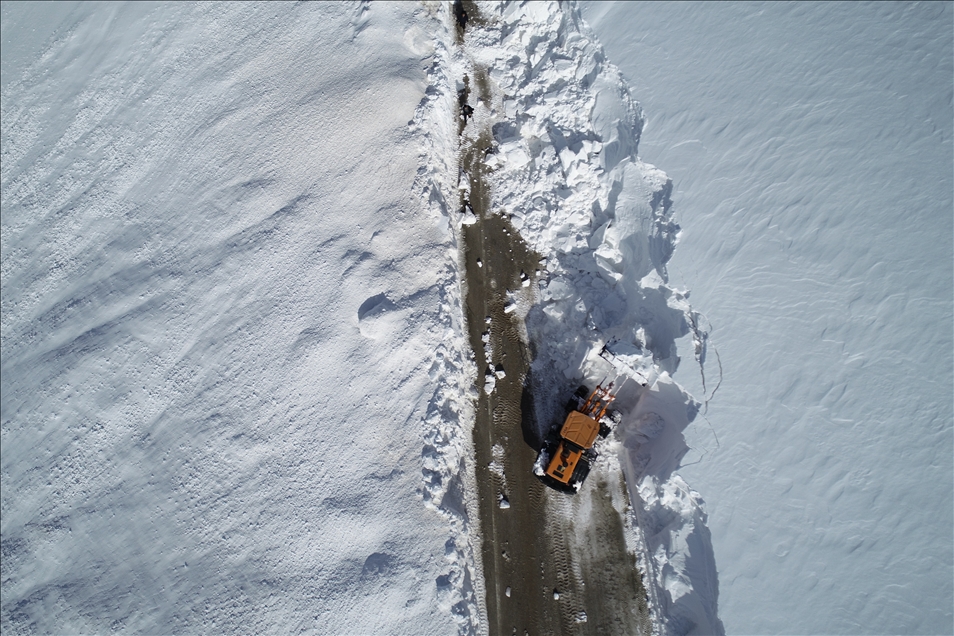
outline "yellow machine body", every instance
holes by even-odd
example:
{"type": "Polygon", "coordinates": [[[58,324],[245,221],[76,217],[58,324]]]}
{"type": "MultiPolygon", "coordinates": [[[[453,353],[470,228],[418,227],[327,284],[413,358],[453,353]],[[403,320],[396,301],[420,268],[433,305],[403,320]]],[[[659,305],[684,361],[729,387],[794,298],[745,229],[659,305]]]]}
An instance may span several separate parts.
{"type": "Polygon", "coordinates": [[[571,411],[564,422],[559,434],[559,442],[544,471],[545,475],[564,485],[569,485],[579,462],[588,460],[583,458],[584,453],[593,447],[601,428],[600,421],[606,413],[609,405],[616,398],[611,392],[613,384],[606,387],[597,386],[578,410],[571,411]]]}

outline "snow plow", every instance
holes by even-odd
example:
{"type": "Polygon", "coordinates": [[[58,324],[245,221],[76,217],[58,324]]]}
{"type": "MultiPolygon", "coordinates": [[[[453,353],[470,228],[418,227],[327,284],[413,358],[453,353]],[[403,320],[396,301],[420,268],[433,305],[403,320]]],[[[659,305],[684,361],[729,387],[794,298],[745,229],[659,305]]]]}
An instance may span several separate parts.
{"type": "Polygon", "coordinates": [[[619,414],[608,408],[615,398],[611,391],[613,386],[612,382],[605,388],[599,385],[591,392],[584,386],[579,388],[567,406],[568,414],[559,430],[552,433],[545,441],[534,466],[534,473],[547,485],[561,491],[573,493],[578,491],[589,472],[590,465],[598,456],[593,447],[598,437],[605,438],[611,430],[611,425],[618,422],[619,414]]]}

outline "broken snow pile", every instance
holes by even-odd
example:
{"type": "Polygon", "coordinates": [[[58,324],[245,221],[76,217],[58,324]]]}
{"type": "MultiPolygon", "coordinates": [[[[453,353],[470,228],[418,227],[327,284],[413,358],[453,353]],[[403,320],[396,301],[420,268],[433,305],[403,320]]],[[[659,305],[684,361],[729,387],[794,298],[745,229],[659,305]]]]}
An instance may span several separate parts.
{"type": "Polygon", "coordinates": [[[682,432],[698,411],[698,404],[669,377],[678,368],[675,340],[693,331],[698,362],[705,361],[705,334],[691,329],[699,321],[687,302],[687,293],[670,288],[666,268],[679,232],[670,208],[671,183],[663,172],[638,160],[636,155],[643,117],[616,68],[608,62],[576,11],[551,1],[521,4],[479,3],[482,25],[467,38],[468,52],[478,88],[485,72],[489,87],[472,115],[494,131],[485,162],[493,175],[492,213],[506,215],[528,244],[547,259],[533,300],[524,294],[526,326],[536,356],[530,372],[539,436],[559,414],[554,411],[583,379],[591,383],[616,377],[624,419],[617,432],[622,443],[621,460],[640,531],[638,548],[655,617],[666,633],[717,633],[723,630],[716,614],[717,582],[702,499],[672,473],[687,449],[682,432]]]}

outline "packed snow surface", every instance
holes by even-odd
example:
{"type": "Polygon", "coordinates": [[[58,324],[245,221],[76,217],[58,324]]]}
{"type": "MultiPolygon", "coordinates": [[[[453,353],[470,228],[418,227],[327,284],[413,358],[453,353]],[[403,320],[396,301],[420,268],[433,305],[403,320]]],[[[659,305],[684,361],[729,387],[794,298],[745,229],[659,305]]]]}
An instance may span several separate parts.
{"type": "Polygon", "coordinates": [[[414,190],[423,148],[410,123],[424,96],[431,16],[417,4],[69,4],[52,6],[5,3],[2,8],[2,456],[2,632],[103,633],[111,630],[158,633],[448,633],[472,631],[476,616],[464,517],[438,511],[431,493],[457,492],[451,479],[463,453],[456,435],[463,351],[452,236],[414,190]],[[458,462],[433,470],[437,452],[458,462]]]}
{"type": "Polygon", "coordinates": [[[692,289],[693,306],[707,315],[725,378],[713,397],[716,360],[710,345],[705,391],[684,367],[678,377],[697,397],[710,399],[707,416],[712,426],[694,425],[686,431],[692,449],[678,473],[705,495],[719,579],[719,613],[729,633],[919,633],[952,634],[952,500],[952,119],[952,4],[585,3],[581,11],[648,114],[639,155],[666,170],[674,183],[673,201],[684,231],[669,268],[673,280],[692,289]]]}

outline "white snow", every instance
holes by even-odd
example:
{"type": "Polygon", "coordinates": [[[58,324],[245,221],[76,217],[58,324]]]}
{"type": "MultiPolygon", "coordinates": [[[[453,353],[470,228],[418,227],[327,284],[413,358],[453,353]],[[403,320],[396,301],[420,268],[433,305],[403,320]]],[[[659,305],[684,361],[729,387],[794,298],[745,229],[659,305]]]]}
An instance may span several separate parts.
{"type": "Polygon", "coordinates": [[[460,432],[472,380],[463,351],[454,234],[426,197],[425,139],[410,121],[428,116],[427,86],[435,18],[414,4],[68,4],[51,7],[4,2],[2,23],[2,452],[2,632],[346,632],[443,634],[476,629],[476,604],[460,472],[469,453],[460,432]]]}
{"type": "MultiPolygon", "coordinates": [[[[545,261],[508,293],[508,304],[539,348],[533,378],[555,392],[615,377],[623,418],[597,469],[625,474],[631,501],[626,537],[637,554],[658,633],[738,633],[950,633],[952,629],[952,291],[952,5],[480,4],[490,23],[456,47],[447,4],[3,4],[0,100],[0,354],[0,486],[3,631],[477,633],[483,584],[473,509],[471,431],[477,373],[492,391],[504,368],[476,369],[463,333],[457,231],[478,218],[457,208],[457,123],[451,117],[464,76],[487,68],[493,95],[477,104],[472,123],[493,129],[493,203],[545,261]]],[[[509,507],[502,459],[496,453],[499,506],[509,507]]]]}
{"type": "Polygon", "coordinates": [[[639,155],[666,170],[674,182],[673,200],[684,231],[669,268],[673,280],[692,289],[693,307],[707,314],[725,378],[713,399],[719,369],[710,345],[704,389],[689,367],[675,375],[708,404],[708,424],[697,419],[685,432],[693,449],[678,472],[705,496],[719,581],[719,615],[730,633],[952,633],[952,562],[952,288],[952,8],[950,3],[870,4],[585,3],[581,11],[647,111],[639,155]]]}
{"type": "Polygon", "coordinates": [[[495,390],[496,386],[496,377],[494,373],[489,369],[488,369],[485,374],[484,388],[484,392],[489,395],[495,390]]]}

